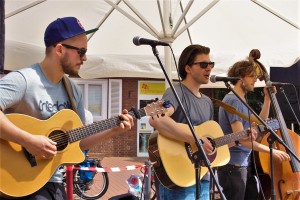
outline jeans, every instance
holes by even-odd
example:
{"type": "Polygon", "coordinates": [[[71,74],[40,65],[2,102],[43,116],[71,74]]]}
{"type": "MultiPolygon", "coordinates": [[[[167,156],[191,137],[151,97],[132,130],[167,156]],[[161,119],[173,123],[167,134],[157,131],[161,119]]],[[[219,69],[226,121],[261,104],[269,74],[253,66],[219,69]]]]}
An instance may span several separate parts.
{"type": "MultiPolygon", "coordinates": [[[[165,187],[161,184],[159,182],[159,200],[195,200],[196,198],[196,194],[195,185],[188,187],[176,189],[172,190],[165,187]]],[[[201,184],[201,188],[200,199],[203,200],[209,200],[209,181],[205,180],[201,180],[200,182],[201,184]]]]}

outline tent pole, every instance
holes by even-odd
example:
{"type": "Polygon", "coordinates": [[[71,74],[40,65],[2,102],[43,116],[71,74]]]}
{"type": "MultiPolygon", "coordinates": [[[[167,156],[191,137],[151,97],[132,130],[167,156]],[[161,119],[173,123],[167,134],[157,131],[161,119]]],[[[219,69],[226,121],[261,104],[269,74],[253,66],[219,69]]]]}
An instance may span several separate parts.
{"type": "MultiPolygon", "coordinates": [[[[170,21],[171,13],[171,2],[170,0],[166,0],[164,1],[163,2],[163,8],[164,26],[166,30],[166,36],[169,37],[172,30],[171,29],[170,21]]],[[[164,47],[164,56],[165,66],[166,72],[170,78],[171,82],[172,80],[172,75],[171,58],[171,51],[169,47],[164,47]]],[[[167,88],[170,86],[166,78],[165,80],[165,87],[167,88]]]]}
{"type": "Polygon", "coordinates": [[[297,23],[290,20],[286,17],[277,12],[269,7],[265,4],[261,2],[258,0],[250,0],[260,6],[264,9],[268,11],[274,15],[281,19],[287,23],[291,25],[297,29],[299,30],[300,29],[298,24],[297,23]]]}

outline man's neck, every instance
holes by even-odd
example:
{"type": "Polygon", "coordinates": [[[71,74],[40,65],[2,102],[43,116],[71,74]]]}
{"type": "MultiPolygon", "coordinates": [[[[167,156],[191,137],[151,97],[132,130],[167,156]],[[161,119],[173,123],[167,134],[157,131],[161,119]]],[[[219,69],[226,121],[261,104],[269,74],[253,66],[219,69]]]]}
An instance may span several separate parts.
{"type": "Polygon", "coordinates": [[[51,61],[45,58],[41,63],[39,63],[40,66],[42,71],[47,79],[51,82],[55,84],[57,84],[62,79],[64,74],[55,62],[51,62],[51,61]]]}
{"type": "Polygon", "coordinates": [[[202,96],[200,90],[200,84],[196,84],[192,82],[185,79],[185,80],[182,81],[182,84],[186,86],[195,96],[200,97],[202,96]]]}
{"type": "Polygon", "coordinates": [[[242,84],[236,84],[233,89],[243,100],[245,100],[246,90],[242,84]]]}

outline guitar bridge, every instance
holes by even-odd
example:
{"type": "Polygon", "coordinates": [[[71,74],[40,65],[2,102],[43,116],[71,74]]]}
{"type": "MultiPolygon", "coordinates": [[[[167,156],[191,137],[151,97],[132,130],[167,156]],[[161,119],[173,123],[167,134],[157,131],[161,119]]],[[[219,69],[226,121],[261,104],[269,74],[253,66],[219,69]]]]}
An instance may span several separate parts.
{"type": "Polygon", "coordinates": [[[31,166],[32,167],[37,166],[37,162],[36,161],[35,156],[34,156],[27,151],[24,147],[22,147],[23,153],[24,151],[25,156],[29,162],[31,166]]]}

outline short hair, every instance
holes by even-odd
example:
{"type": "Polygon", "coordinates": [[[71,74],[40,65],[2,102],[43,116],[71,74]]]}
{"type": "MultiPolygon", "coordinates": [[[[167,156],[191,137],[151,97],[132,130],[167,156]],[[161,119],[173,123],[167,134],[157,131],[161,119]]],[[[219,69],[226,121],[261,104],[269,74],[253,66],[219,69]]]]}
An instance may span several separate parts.
{"type": "MultiPolygon", "coordinates": [[[[256,73],[254,64],[252,60],[251,59],[249,60],[245,60],[236,62],[234,65],[229,68],[228,73],[227,72],[228,77],[238,77],[243,78],[248,75],[250,75],[254,73],[256,73]]],[[[234,85],[236,84],[238,80],[231,80],[233,81],[229,81],[234,85]]]]}
{"type": "Polygon", "coordinates": [[[179,69],[179,73],[180,77],[184,80],[185,79],[187,74],[185,70],[185,66],[187,65],[191,66],[193,62],[194,62],[197,55],[202,54],[208,55],[210,52],[210,48],[200,45],[196,44],[198,45],[190,45],[185,48],[181,54],[179,60],[178,65],[179,69]]]}

